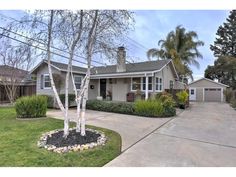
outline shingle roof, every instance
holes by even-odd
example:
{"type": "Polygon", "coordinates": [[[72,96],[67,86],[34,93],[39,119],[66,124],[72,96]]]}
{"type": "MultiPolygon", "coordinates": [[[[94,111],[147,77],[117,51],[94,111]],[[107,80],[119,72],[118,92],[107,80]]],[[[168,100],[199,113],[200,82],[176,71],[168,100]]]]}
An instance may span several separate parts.
{"type": "Polygon", "coordinates": [[[21,69],[16,68],[6,65],[0,65],[0,76],[7,77],[13,77],[11,76],[18,78],[22,78],[26,77],[26,76],[28,73],[29,72],[21,69]]]}
{"type": "MultiPolygon", "coordinates": [[[[68,65],[68,64],[61,63],[53,61],[51,61],[51,64],[62,70],[65,70],[66,72],[68,65]]],[[[82,67],[74,66],[73,64],[72,69],[74,72],[81,72],[86,73],[87,69],[82,67]]],[[[48,62],[46,60],[43,61],[48,62]]]]}
{"type": "MultiPolygon", "coordinates": [[[[171,61],[169,60],[157,60],[155,61],[147,61],[143,62],[135,63],[126,64],[126,71],[121,73],[129,73],[135,72],[152,71],[159,70],[163,67],[168,63],[171,61]]],[[[92,69],[92,74],[113,74],[117,73],[116,69],[116,65],[110,65],[108,66],[96,67],[92,69]]]]}

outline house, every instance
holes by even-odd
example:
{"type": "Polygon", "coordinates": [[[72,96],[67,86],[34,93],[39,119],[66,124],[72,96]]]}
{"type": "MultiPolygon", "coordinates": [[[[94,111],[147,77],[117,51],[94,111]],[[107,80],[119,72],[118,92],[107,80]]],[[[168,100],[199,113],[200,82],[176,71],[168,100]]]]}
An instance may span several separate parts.
{"type": "Polygon", "coordinates": [[[201,78],[201,79],[194,81],[188,85],[189,87],[189,95],[190,101],[211,102],[224,102],[225,100],[224,92],[226,89],[226,88],[230,86],[205,78],[201,78]]]}
{"type": "Polygon", "coordinates": [[[16,98],[20,97],[21,96],[25,96],[32,95],[36,93],[35,86],[36,88],[36,84],[30,77],[29,72],[21,69],[16,68],[6,65],[0,65],[0,103],[9,103],[8,93],[6,89],[7,88],[11,90],[12,88],[16,89],[16,98]]]}
{"type": "MultiPolygon", "coordinates": [[[[93,67],[91,71],[91,78],[89,87],[88,98],[91,99],[107,99],[109,98],[114,101],[127,101],[128,96],[131,95],[133,98],[135,94],[140,93],[146,99],[154,95],[159,92],[166,90],[175,89],[184,89],[186,85],[178,80],[178,75],[173,64],[172,60],[167,60],[149,61],[136,63],[132,63],[126,64],[126,53],[124,47],[119,47],[117,54],[117,64],[115,65],[93,67]]],[[[30,73],[37,75],[36,93],[45,95],[53,95],[53,91],[51,90],[49,76],[48,72],[47,61],[44,60],[38,64],[30,73]]],[[[51,65],[53,73],[61,77],[61,81],[57,88],[60,94],[65,93],[64,87],[64,83],[66,74],[67,64],[59,63],[52,60],[51,65]]],[[[86,73],[86,68],[75,66],[72,68],[77,89],[80,89],[80,85],[82,80],[86,73]]],[[[71,78],[70,76],[69,85],[69,93],[73,94],[73,87],[71,78]]]]}

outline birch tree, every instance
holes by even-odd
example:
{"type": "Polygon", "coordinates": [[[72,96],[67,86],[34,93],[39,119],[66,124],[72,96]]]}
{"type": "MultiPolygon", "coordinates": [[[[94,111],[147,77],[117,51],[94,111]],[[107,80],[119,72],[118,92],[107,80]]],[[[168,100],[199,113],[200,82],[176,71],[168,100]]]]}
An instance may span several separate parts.
{"type": "Polygon", "coordinates": [[[83,83],[81,90],[80,95],[78,95],[78,100],[81,100],[82,104],[81,117],[81,135],[84,136],[86,135],[85,127],[85,123],[86,103],[88,99],[88,92],[91,73],[91,65],[92,59],[97,53],[103,54],[104,57],[109,58],[115,58],[114,51],[116,55],[115,49],[117,48],[117,40],[129,30],[131,25],[133,21],[132,15],[129,11],[121,10],[116,10],[112,11],[106,10],[94,10],[88,12],[86,28],[85,29],[87,30],[84,37],[84,47],[83,51],[87,61],[87,69],[86,78],[83,83]]]}

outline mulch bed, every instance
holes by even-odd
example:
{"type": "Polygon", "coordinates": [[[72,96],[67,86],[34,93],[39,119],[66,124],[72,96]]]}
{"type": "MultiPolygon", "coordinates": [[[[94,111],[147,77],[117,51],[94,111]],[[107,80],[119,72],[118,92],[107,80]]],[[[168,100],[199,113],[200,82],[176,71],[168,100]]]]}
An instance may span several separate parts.
{"type": "Polygon", "coordinates": [[[51,137],[48,137],[46,143],[48,145],[53,145],[57,147],[57,148],[60,147],[70,146],[77,145],[81,145],[93,142],[97,142],[97,138],[101,135],[94,132],[86,130],[86,136],[81,136],[79,131],[77,134],[76,130],[72,130],[66,138],[63,137],[63,131],[60,131],[51,135],[51,137]]]}

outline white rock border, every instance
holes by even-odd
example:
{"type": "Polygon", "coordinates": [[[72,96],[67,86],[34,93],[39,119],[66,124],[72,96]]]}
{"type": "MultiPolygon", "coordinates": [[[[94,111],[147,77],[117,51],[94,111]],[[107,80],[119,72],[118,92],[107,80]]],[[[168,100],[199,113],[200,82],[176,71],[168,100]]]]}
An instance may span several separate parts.
{"type": "MultiPolygon", "coordinates": [[[[81,151],[94,148],[101,145],[105,145],[107,139],[104,133],[100,131],[92,129],[86,128],[86,131],[90,131],[101,135],[97,138],[97,142],[93,142],[81,145],[78,145],[76,144],[72,146],[57,147],[53,145],[48,145],[46,144],[47,140],[47,138],[52,136],[52,134],[62,131],[64,130],[62,129],[58,129],[42,134],[41,138],[40,139],[37,143],[37,146],[40,148],[44,148],[50,151],[55,152],[60,154],[70,152],[74,152],[81,151]]],[[[75,130],[77,128],[70,128],[69,131],[75,130]]]]}

